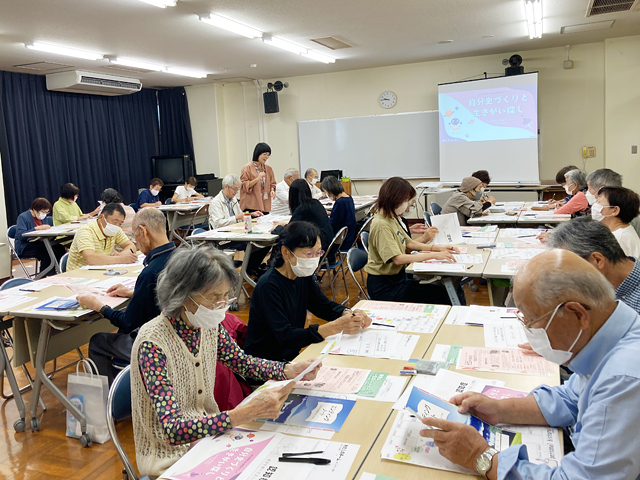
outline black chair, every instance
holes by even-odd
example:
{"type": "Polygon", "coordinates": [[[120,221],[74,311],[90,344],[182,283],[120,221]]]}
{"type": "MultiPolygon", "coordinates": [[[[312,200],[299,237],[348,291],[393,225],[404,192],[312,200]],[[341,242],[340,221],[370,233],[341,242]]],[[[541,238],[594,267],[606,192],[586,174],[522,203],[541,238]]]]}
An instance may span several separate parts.
{"type": "Polygon", "coordinates": [[[148,476],[139,477],[136,471],[123,448],[117,433],[115,426],[115,422],[124,420],[130,418],[132,414],[130,374],[130,366],[126,366],[116,377],[110,388],[107,401],[106,415],[107,417],[107,426],[117,452],[123,464],[123,480],[149,480],[148,476]]]}
{"type": "Polygon", "coordinates": [[[365,231],[361,233],[361,241],[365,251],[368,254],[369,233],[368,231],[367,231],[365,231]]]}
{"type": "Polygon", "coordinates": [[[339,270],[341,270],[344,282],[345,290],[347,297],[341,304],[345,304],[349,299],[349,294],[345,269],[343,259],[339,252],[349,229],[345,226],[338,231],[319,263],[318,269],[316,271],[316,278],[320,274],[319,280],[320,282],[325,272],[328,274],[333,301],[336,301],[334,286],[335,279],[339,270]]]}
{"type": "Polygon", "coordinates": [[[164,205],[171,205],[173,203],[171,198],[167,198],[164,203],[166,204],[164,205]]]}
{"type": "Polygon", "coordinates": [[[363,270],[368,261],[368,254],[364,251],[354,247],[347,252],[347,265],[353,279],[358,287],[359,291],[358,295],[359,299],[363,299],[370,300],[365,285],[366,285],[363,270]],[[362,278],[362,285],[357,279],[355,273],[359,271],[362,278]]]}
{"type": "Polygon", "coordinates": [[[432,215],[439,215],[442,211],[442,207],[438,204],[435,202],[430,202],[431,214],[432,215]]]}

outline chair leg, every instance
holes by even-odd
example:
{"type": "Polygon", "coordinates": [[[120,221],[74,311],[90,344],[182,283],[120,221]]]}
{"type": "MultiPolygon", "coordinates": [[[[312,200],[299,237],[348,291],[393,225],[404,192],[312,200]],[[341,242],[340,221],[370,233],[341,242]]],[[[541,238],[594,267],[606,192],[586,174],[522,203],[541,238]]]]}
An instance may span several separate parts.
{"type": "Polygon", "coordinates": [[[348,302],[350,298],[347,281],[346,273],[344,267],[344,263],[341,263],[340,268],[341,269],[343,278],[346,295],[346,299],[341,303],[343,305],[348,302]]]}

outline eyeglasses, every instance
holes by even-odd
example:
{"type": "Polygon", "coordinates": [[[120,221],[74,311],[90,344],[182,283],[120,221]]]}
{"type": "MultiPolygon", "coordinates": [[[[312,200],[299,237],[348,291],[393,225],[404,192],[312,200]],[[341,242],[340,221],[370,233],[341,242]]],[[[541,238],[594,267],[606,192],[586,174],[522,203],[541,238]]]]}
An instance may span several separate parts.
{"type": "Polygon", "coordinates": [[[235,192],[238,192],[240,188],[241,187],[235,187],[229,186],[227,187],[235,192]]]}
{"type": "Polygon", "coordinates": [[[211,310],[217,310],[225,308],[231,305],[236,302],[237,298],[238,297],[234,297],[230,299],[213,302],[208,299],[201,294],[197,294],[204,299],[208,305],[202,305],[211,310]]]}
{"type": "MultiPolygon", "coordinates": [[[[516,317],[522,324],[525,329],[530,330],[531,326],[537,323],[542,319],[551,314],[555,315],[560,308],[564,308],[568,302],[563,302],[554,308],[554,309],[539,317],[535,320],[527,323],[521,311],[517,310],[515,312],[516,317]]],[[[582,303],[578,303],[581,305],[587,310],[591,310],[591,307],[582,303]]]]}
{"type": "Polygon", "coordinates": [[[302,257],[307,258],[316,258],[321,257],[323,256],[325,252],[324,250],[320,250],[317,252],[308,252],[306,253],[301,257],[298,257],[293,251],[289,250],[292,254],[298,258],[302,258],[302,257]]]}

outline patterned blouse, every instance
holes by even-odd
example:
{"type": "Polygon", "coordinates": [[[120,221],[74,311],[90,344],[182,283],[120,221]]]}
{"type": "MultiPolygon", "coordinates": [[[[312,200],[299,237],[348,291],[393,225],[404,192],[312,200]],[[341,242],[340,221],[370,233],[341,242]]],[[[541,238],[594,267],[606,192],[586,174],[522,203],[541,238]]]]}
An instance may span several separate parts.
{"type": "MultiPolygon", "coordinates": [[[[167,360],[163,350],[151,342],[143,342],[140,346],[139,363],[145,385],[156,411],[159,420],[165,431],[166,438],[170,445],[179,445],[224,432],[232,428],[228,412],[196,418],[184,418],[173,392],[173,386],[166,369],[167,360]]],[[[230,336],[224,327],[220,326],[219,331],[217,352],[218,360],[233,371],[243,376],[259,380],[285,380],[284,369],[285,363],[261,359],[245,354],[230,336]]],[[[200,329],[191,330],[180,317],[168,319],[190,352],[194,357],[198,355],[200,344],[200,329]]]]}

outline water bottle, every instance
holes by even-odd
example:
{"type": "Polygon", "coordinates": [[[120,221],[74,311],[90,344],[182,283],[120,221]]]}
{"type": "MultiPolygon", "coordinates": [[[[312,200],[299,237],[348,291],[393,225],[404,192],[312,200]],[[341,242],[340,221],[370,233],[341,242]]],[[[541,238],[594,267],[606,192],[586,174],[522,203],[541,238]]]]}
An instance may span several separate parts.
{"type": "Polygon", "coordinates": [[[244,214],[244,227],[245,233],[251,233],[252,229],[252,223],[251,216],[250,212],[246,211],[244,214]]]}

